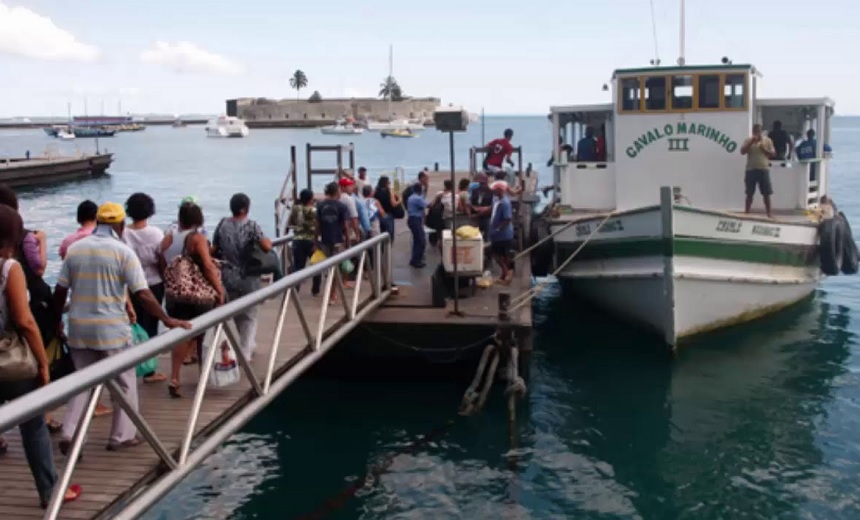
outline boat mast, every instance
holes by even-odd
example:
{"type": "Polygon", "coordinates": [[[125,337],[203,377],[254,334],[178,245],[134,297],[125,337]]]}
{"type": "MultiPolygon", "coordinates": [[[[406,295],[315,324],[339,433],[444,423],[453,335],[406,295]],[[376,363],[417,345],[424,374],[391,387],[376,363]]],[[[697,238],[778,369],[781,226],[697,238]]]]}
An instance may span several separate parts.
{"type": "Polygon", "coordinates": [[[678,65],[681,66],[685,65],[685,0],[680,0],[680,28],[679,57],[677,61],[678,65]]]}

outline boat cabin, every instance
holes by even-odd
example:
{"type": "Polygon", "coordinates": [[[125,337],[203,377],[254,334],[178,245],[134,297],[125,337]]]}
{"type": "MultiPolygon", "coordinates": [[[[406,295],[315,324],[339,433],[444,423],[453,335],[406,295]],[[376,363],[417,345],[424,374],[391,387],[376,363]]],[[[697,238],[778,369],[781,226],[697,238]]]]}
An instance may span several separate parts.
{"type": "MultiPolygon", "coordinates": [[[[713,66],[682,66],[616,70],[611,81],[612,102],[602,105],[567,106],[553,107],[550,112],[554,131],[554,174],[562,208],[575,212],[587,212],[630,209],[658,204],[661,185],[679,188],[683,201],[699,208],[729,211],[743,211],[745,157],[739,152],[754,123],[761,123],[767,135],[777,121],[786,133],[793,151],[812,129],[816,139],[813,154],[806,146],[800,160],[792,150],[771,161],[772,203],[775,212],[793,212],[817,207],[821,196],[827,194],[830,124],[834,105],[831,99],[757,99],[756,92],[761,76],[753,66],[728,64],[713,66]]],[[[753,208],[761,208],[761,200],[757,193],[753,208]]]]}

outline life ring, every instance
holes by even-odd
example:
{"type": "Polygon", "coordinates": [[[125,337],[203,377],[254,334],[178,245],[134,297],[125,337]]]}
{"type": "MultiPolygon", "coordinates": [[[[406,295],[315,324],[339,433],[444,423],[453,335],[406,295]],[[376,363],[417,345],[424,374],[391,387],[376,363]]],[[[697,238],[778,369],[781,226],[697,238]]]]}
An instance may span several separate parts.
{"type": "Polygon", "coordinates": [[[819,251],[820,267],[822,272],[827,275],[832,276],[838,275],[841,271],[845,252],[845,225],[843,219],[839,218],[831,218],[822,222],[819,229],[819,251]]]}
{"type": "Polygon", "coordinates": [[[844,247],[841,270],[842,274],[851,275],[856,274],[860,268],[860,251],[854,239],[849,222],[844,213],[840,212],[838,218],[843,221],[844,239],[844,247]]]}

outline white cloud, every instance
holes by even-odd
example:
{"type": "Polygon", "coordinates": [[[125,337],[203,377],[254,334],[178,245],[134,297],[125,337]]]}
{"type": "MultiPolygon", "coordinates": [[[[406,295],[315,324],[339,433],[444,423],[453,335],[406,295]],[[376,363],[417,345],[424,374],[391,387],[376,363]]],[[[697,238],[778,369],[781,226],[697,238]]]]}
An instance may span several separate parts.
{"type": "Polygon", "coordinates": [[[79,61],[88,62],[95,61],[99,55],[99,51],[95,47],[78,41],[74,35],[67,31],[58,27],[50,18],[38,14],[24,7],[9,7],[0,0],[0,53],[19,55],[35,59],[61,61],[79,61]]]}
{"type": "Polygon", "coordinates": [[[177,72],[198,72],[230,75],[242,73],[242,66],[225,57],[205,50],[192,43],[181,41],[175,43],[156,41],[151,48],[141,52],[140,58],[143,62],[162,65],[177,72]]]}

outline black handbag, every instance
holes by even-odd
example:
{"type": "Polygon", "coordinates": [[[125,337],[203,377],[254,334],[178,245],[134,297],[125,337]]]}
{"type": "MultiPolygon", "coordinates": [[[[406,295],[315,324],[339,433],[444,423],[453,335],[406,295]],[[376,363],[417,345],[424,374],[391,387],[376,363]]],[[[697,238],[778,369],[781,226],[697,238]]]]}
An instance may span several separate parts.
{"type": "Polygon", "coordinates": [[[49,344],[45,345],[49,366],[50,380],[55,381],[72,373],[76,370],[70,355],[67,343],[59,337],[55,337],[49,344]]]}
{"type": "Polygon", "coordinates": [[[261,248],[258,241],[252,241],[246,245],[243,257],[244,276],[261,276],[267,274],[273,274],[278,278],[281,273],[280,260],[274,252],[264,252],[261,248]]]}

